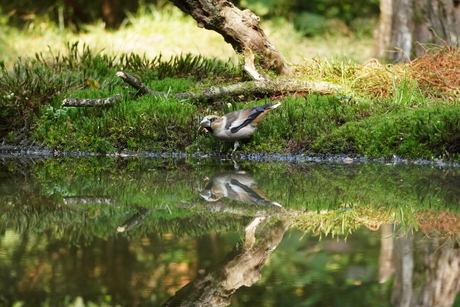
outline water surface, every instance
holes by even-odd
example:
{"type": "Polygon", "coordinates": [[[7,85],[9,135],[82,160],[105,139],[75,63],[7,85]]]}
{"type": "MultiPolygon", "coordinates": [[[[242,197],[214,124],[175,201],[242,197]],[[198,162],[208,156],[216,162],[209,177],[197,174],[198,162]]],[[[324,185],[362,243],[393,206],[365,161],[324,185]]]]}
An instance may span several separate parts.
{"type": "Polygon", "coordinates": [[[0,306],[136,306],[459,306],[460,251],[458,247],[460,191],[460,171],[455,168],[401,164],[366,163],[362,164],[257,162],[184,159],[162,159],[93,157],[88,158],[32,159],[4,158],[0,164],[0,287],[0,306]]]}

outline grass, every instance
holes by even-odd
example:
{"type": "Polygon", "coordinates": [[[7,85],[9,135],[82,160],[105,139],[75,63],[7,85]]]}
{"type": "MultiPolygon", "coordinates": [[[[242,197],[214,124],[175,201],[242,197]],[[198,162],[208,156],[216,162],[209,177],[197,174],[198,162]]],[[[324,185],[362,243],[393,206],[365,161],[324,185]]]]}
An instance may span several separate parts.
{"type": "MultiPolygon", "coordinates": [[[[162,54],[166,59],[186,53],[224,60],[232,58],[236,63],[237,59],[231,46],[225,42],[221,36],[214,32],[198,28],[195,22],[190,16],[183,14],[178,8],[166,6],[160,11],[153,6],[142,6],[136,14],[130,14],[119,30],[115,31],[106,30],[102,22],[85,26],[81,33],[76,34],[51,22],[46,16],[35,16],[23,31],[0,24],[0,42],[4,42],[0,46],[1,59],[9,69],[19,57],[25,58],[34,57],[35,53],[47,52],[50,46],[54,51],[65,52],[67,43],[77,41],[90,46],[94,50],[104,50],[105,54],[114,55],[134,53],[152,58],[162,54]]],[[[369,37],[362,37],[358,39],[353,35],[334,35],[328,34],[324,37],[305,38],[300,32],[296,31],[293,25],[281,20],[263,21],[261,25],[270,40],[284,56],[289,61],[293,63],[301,62],[304,58],[337,56],[350,58],[360,62],[367,60],[372,54],[373,39],[369,37]]],[[[369,23],[374,25],[375,21],[369,23]]]]}
{"type": "MultiPolygon", "coordinates": [[[[127,36],[156,38],[149,30],[153,28],[164,34],[170,25],[185,27],[191,31],[193,20],[173,10],[160,13],[151,8],[144,7],[144,11],[131,15],[119,31],[111,33],[96,26],[88,26],[88,32],[80,37],[81,41],[65,44],[65,50],[56,44],[46,52],[35,52],[34,56],[17,59],[14,64],[2,63],[0,75],[0,134],[5,144],[42,145],[62,151],[88,151],[107,153],[124,151],[137,152],[143,151],[205,153],[228,152],[233,145],[219,142],[198,128],[199,118],[210,113],[223,114],[232,110],[260,105],[274,98],[282,101],[282,106],[269,114],[251,139],[243,142],[240,153],[261,152],[291,154],[323,154],[342,153],[372,157],[389,157],[395,155],[408,158],[460,159],[460,128],[457,90],[460,86],[455,69],[459,50],[452,48],[430,48],[424,57],[402,65],[383,65],[374,59],[361,63],[337,55],[328,57],[312,57],[292,66],[296,77],[316,81],[328,81],[343,86],[334,96],[321,96],[301,93],[279,97],[249,97],[243,102],[231,97],[213,103],[190,100],[178,100],[172,94],[165,97],[144,96],[139,98],[129,96],[131,90],[115,75],[116,71],[124,70],[137,76],[155,91],[163,91],[171,94],[244,80],[244,75],[231,58],[217,48],[210,57],[188,53],[169,53],[166,47],[153,52],[155,56],[100,45],[109,37],[114,44],[116,35],[126,35],[120,41],[131,43],[127,36]],[[63,98],[103,98],[121,94],[128,97],[111,107],[77,108],[65,108],[61,107],[63,98]],[[85,43],[85,38],[92,35],[100,44],[85,43]]],[[[267,34],[280,35],[279,45],[295,43],[301,51],[306,40],[286,24],[281,25],[274,22],[267,24],[267,34]]],[[[42,35],[47,30],[63,32],[55,38],[69,39],[70,34],[49,24],[41,28],[31,27],[20,33],[42,35]]],[[[211,32],[197,29],[210,52],[214,45],[204,37],[211,32]]],[[[188,41],[199,40],[190,31],[188,41]]],[[[155,46],[160,46],[164,38],[159,38],[155,46]]],[[[173,35],[172,43],[181,35],[173,35]]]]}

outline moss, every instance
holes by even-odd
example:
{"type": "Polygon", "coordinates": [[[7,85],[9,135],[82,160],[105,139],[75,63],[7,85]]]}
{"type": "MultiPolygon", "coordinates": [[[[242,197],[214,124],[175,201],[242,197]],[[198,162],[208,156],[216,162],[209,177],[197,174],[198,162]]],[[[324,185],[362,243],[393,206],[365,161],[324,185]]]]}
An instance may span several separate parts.
{"type": "Polygon", "coordinates": [[[345,151],[359,153],[370,156],[376,157],[397,155],[408,158],[438,158],[449,154],[458,154],[458,149],[454,147],[460,136],[460,107],[445,107],[433,106],[422,108],[396,108],[385,114],[380,114],[366,118],[361,121],[352,121],[345,124],[332,131],[328,136],[322,136],[316,140],[312,147],[323,152],[341,152],[345,151]]]}
{"type": "MultiPolygon", "coordinates": [[[[203,88],[241,81],[241,71],[227,62],[190,55],[182,55],[163,61],[161,55],[151,60],[131,53],[114,57],[95,53],[86,46],[80,49],[76,43],[68,46],[68,54],[59,54],[50,61],[40,54],[34,59],[20,60],[11,72],[3,69],[0,91],[1,122],[0,131],[5,143],[32,143],[66,151],[73,150],[103,152],[131,151],[135,152],[146,151],[202,153],[229,153],[233,145],[217,141],[199,128],[200,117],[210,113],[222,114],[235,110],[264,104],[268,99],[241,102],[229,97],[210,103],[192,100],[178,100],[172,95],[161,97],[146,96],[138,97],[130,95],[130,90],[115,75],[116,71],[124,69],[136,75],[152,89],[169,93],[197,91],[203,88]],[[108,107],[78,108],[61,108],[63,98],[94,98],[109,97],[119,93],[128,98],[108,107]]],[[[451,49],[426,57],[410,67],[402,66],[383,66],[372,61],[363,65],[335,60],[314,61],[302,67],[295,67],[296,74],[306,78],[307,74],[315,80],[329,80],[342,85],[343,89],[332,96],[307,95],[300,93],[294,96],[275,97],[283,105],[268,114],[253,137],[244,141],[238,153],[254,153],[325,154],[342,153],[379,157],[396,155],[409,158],[445,158],[460,159],[459,108],[455,99],[448,95],[444,100],[438,93],[448,93],[446,85],[452,84],[448,74],[443,74],[443,83],[428,83],[441,89],[426,91],[427,74],[417,80],[417,67],[425,68],[441,56],[443,65],[435,71],[453,66],[446,54],[457,54],[451,49]]]]}

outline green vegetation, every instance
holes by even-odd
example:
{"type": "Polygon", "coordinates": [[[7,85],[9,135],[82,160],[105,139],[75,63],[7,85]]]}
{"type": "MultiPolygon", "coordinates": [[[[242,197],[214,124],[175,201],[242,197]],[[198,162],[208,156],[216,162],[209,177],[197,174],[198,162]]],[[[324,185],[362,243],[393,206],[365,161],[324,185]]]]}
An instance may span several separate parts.
{"type": "MultiPolygon", "coordinates": [[[[50,48],[48,52],[39,52],[32,58],[20,58],[11,66],[2,63],[0,75],[0,136],[4,144],[46,146],[58,151],[81,151],[102,153],[129,152],[173,152],[204,153],[229,152],[230,145],[216,140],[197,128],[200,118],[210,113],[221,113],[262,104],[272,97],[245,97],[244,103],[231,96],[217,102],[177,99],[171,94],[242,81],[246,77],[232,61],[187,53],[171,56],[159,55],[152,57],[135,53],[122,53],[114,55],[104,51],[91,48],[87,44],[75,42],[67,45],[65,50],[50,48]],[[136,76],[154,90],[170,93],[165,97],[146,96],[138,97],[114,74],[121,69],[136,76]],[[62,108],[64,98],[100,98],[109,97],[122,93],[125,98],[112,106],[85,108],[62,108]]],[[[322,59],[315,58],[293,66],[296,78],[318,81],[329,81],[343,87],[335,96],[322,96],[300,93],[294,97],[276,97],[283,105],[269,114],[251,139],[245,141],[238,153],[299,154],[315,155],[340,153],[373,157],[392,157],[459,160],[460,146],[459,108],[455,74],[449,66],[438,66],[457,59],[457,49],[431,49],[426,57],[405,65],[382,65],[374,60],[361,64],[338,57],[322,59]]],[[[153,8],[130,15],[132,26],[146,28],[151,25],[147,14],[152,14],[155,18],[163,16],[153,8]]],[[[173,20],[174,11],[165,10],[166,20],[173,20]]],[[[185,22],[185,17],[175,18],[178,23],[185,22]]]]}
{"type": "Polygon", "coordinates": [[[273,210],[261,204],[248,204],[222,198],[226,208],[233,208],[228,211],[215,212],[206,208],[217,204],[207,202],[198,195],[207,183],[204,179],[233,168],[232,164],[203,163],[199,160],[165,160],[140,158],[82,157],[36,161],[29,170],[15,160],[4,166],[0,175],[12,179],[1,187],[2,228],[13,225],[19,230],[27,228],[39,233],[51,227],[55,237],[68,236],[75,242],[91,241],[93,237],[106,238],[128,219],[142,209],[152,210],[130,233],[138,237],[153,232],[198,235],[212,230],[217,231],[239,230],[258,212],[268,210],[274,219],[293,219],[295,228],[321,235],[344,236],[362,226],[376,226],[397,221],[406,229],[417,229],[418,220],[436,216],[436,211],[449,211],[456,215],[459,209],[458,170],[452,169],[448,173],[425,166],[415,167],[411,165],[388,166],[383,164],[347,165],[332,167],[328,165],[310,164],[288,167],[283,163],[241,163],[240,168],[251,173],[260,189],[271,199],[283,205],[282,211],[273,210]],[[19,196],[14,196],[17,185],[23,187],[19,196]],[[106,199],[105,203],[97,203],[93,198],[106,199]],[[90,199],[89,203],[78,201],[82,199],[90,199]]]}
{"type": "Polygon", "coordinates": [[[0,222],[1,268],[2,302],[9,306],[18,301],[17,306],[124,306],[135,300],[159,305],[163,303],[188,281],[193,279],[197,270],[207,268],[235,254],[229,252],[244,241],[244,229],[257,216],[266,212],[269,222],[260,226],[258,239],[264,241],[264,232],[284,221],[292,222],[276,251],[271,254],[262,271],[262,279],[250,290],[243,286],[234,298],[252,302],[241,305],[253,306],[265,301],[280,300],[279,306],[287,302],[337,300],[336,296],[319,296],[314,293],[346,293],[353,289],[355,294],[346,296],[349,300],[373,302],[377,294],[390,301],[391,281],[386,282],[383,290],[374,271],[378,266],[381,232],[377,230],[385,224],[400,223],[387,235],[401,236],[412,230],[416,236],[417,247],[424,236],[436,238],[430,246],[449,244],[448,238],[459,238],[458,224],[460,199],[458,185],[460,169],[407,165],[387,165],[374,163],[349,165],[318,163],[256,163],[243,160],[239,168],[253,175],[259,189],[272,199],[282,204],[283,208],[234,201],[222,198],[219,202],[207,202],[198,195],[210,178],[219,172],[233,170],[233,163],[220,160],[127,158],[99,157],[61,157],[57,159],[6,159],[0,166],[0,188],[0,222]],[[140,212],[143,216],[133,228],[120,234],[118,228],[140,212]],[[366,275],[351,275],[342,273],[356,264],[366,268],[366,275]],[[357,285],[367,291],[366,298],[358,297],[357,285]],[[341,249],[339,243],[344,236],[347,240],[347,249],[341,249]],[[276,294],[271,297],[266,289],[271,287],[276,294]],[[35,273],[35,279],[30,278],[30,272],[35,273]],[[28,295],[22,296],[25,288],[28,295]]]}

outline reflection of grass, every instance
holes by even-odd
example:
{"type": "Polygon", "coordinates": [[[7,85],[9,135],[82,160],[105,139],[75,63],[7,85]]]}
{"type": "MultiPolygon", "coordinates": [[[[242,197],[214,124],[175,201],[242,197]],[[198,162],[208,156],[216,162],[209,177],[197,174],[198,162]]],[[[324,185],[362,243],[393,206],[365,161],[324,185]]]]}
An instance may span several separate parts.
{"type": "Polygon", "coordinates": [[[380,225],[384,224],[397,222],[395,218],[395,212],[391,209],[377,209],[371,206],[349,205],[343,205],[342,207],[336,210],[325,210],[318,212],[312,212],[310,211],[295,218],[293,226],[305,232],[310,232],[316,235],[322,236],[322,235],[335,237],[338,236],[346,236],[354,231],[361,226],[365,226],[372,230],[378,230],[380,225]]]}
{"type": "MultiPolygon", "coordinates": [[[[253,217],[267,212],[275,219],[292,219],[295,228],[318,235],[346,236],[362,225],[376,231],[382,223],[400,224],[403,232],[420,229],[425,232],[454,236],[459,236],[459,214],[453,211],[458,207],[458,180],[454,171],[447,175],[427,167],[395,167],[378,164],[344,167],[325,165],[310,165],[308,170],[297,170],[280,163],[251,165],[242,163],[240,169],[247,169],[267,196],[283,205],[282,209],[278,210],[260,205],[241,203],[207,203],[197,194],[205,185],[203,179],[223,170],[225,166],[218,167],[213,163],[189,160],[124,159],[120,158],[78,157],[56,160],[36,161],[32,173],[40,190],[35,190],[32,182],[12,181],[11,186],[30,186],[35,193],[24,191],[22,198],[11,200],[9,194],[15,189],[5,190],[3,194],[5,204],[14,202],[15,206],[4,206],[3,221],[7,224],[14,224],[18,227],[31,227],[39,232],[49,227],[82,231],[87,236],[97,235],[104,238],[137,212],[137,207],[153,209],[132,232],[138,234],[148,233],[152,231],[199,234],[212,229],[242,228],[253,217]],[[97,196],[112,199],[113,205],[63,205],[63,197],[97,196]],[[28,202],[28,206],[23,208],[20,204],[28,202]]],[[[12,164],[9,169],[21,168],[12,164]]]]}
{"type": "Polygon", "coordinates": [[[297,215],[292,225],[306,233],[311,233],[320,237],[329,235],[333,237],[342,236],[346,237],[360,227],[364,226],[374,231],[378,230],[381,225],[386,224],[399,224],[403,234],[420,229],[429,236],[433,235],[451,238],[460,238],[460,233],[459,214],[446,211],[436,211],[424,209],[416,209],[415,207],[395,208],[375,208],[371,206],[349,205],[343,205],[343,207],[337,210],[326,210],[318,212],[308,212],[304,214],[297,215]]]}

